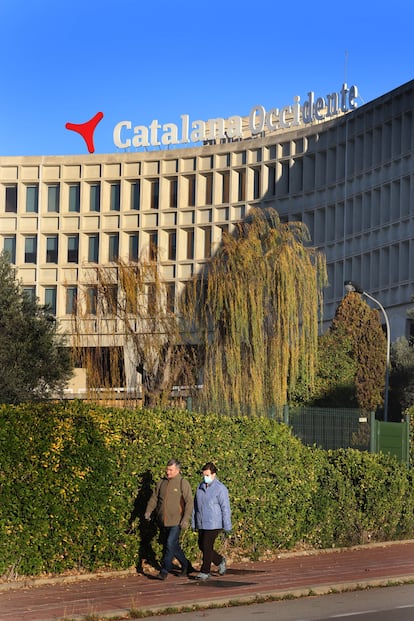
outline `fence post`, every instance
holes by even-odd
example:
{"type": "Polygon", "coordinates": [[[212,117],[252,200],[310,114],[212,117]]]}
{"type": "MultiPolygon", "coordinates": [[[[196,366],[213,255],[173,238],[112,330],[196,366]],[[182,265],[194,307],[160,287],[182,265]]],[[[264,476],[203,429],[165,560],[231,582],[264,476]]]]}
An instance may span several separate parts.
{"type": "Polygon", "coordinates": [[[186,409],[190,412],[192,412],[193,406],[193,400],[191,396],[188,396],[187,399],[186,409]]]}
{"type": "Polygon", "coordinates": [[[283,420],[286,425],[289,425],[289,407],[286,403],[283,407],[283,420]]]}
{"type": "Polygon", "coordinates": [[[406,459],[407,468],[411,468],[410,459],[411,455],[410,454],[410,415],[407,413],[405,416],[405,420],[406,430],[405,439],[407,452],[406,459]]]}
{"type": "Polygon", "coordinates": [[[370,412],[370,453],[376,453],[377,451],[377,446],[376,437],[377,439],[376,428],[377,422],[375,418],[375,412],[370,412]]]}

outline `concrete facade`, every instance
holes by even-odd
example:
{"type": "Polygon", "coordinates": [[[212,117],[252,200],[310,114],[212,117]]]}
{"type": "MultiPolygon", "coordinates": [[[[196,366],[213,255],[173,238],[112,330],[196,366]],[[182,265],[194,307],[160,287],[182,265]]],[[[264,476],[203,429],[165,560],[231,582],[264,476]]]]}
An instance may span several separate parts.
{"type": "Polygon", "coordinates": [[[0,249],[8,251],[26,290],[51,306],[65,332],[71,333],[71,310],[80,290],[93,285],[93,265],[113,265],[118,256],[126,261],[149,255],[156,249],[160,270],[173,298],[179,295],[189,278],[205,264],[218,247],[224,230],[231,232],[253,206],[274,207],[284,220],[302,220],[308,226],[313,243],[326,253],[330,285],[325,290],[324,321],[329,323],[344,292],[344,280],[355,280],[384,306],[390,319],[392,340],[408,333],[406,310],[413,305],[414,279],[414,80],[371,102],[330,120],[231,141],[222,140],[196,147],[117,153],[108,155],[0,157],[0,249]]]}

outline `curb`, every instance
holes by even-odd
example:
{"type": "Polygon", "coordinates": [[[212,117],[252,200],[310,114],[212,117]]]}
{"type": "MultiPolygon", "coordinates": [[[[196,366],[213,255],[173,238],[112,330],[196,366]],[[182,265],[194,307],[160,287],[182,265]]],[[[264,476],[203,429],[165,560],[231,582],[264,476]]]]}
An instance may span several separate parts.
{"type": "MultiPolygon", "coordinates": [[[[280,601],[286,599],[297,599],[305,597],[327,595],[336,593],[357,591],[372,588],[387,587],[410,583],[414,583],[414,574],[399,576],[393,579],[381,579],[365,580],[357,582],[351,581],[334,584],[330,583],[287,590],[260,591],[256,593],[233,598],[225,597],[220,597],[201,599],[194,602],[173,602],[167,605],[152,606],[113,610],[99,613],[96,620],[107,619],[114,621],[129,619],[134,619],[134,613],[139,613],[139,618],[155,616],[166,614],[177,614],[199,610],[205,610],[240,606],[271,601],[280,601]]],[[[70,616],[70,621],[85,621],[90,618],[90,614],[70,616]]]]}

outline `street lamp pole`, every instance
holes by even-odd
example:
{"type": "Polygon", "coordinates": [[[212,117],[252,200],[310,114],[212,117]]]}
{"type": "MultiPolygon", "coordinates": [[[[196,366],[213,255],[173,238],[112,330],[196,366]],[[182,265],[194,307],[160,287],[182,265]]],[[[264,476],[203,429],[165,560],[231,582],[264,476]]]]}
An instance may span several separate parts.
{"type": "Polygon", "coordinates": [[[378,305],[382,312],[385,320],[386,330],[386,339],[387,343],[386,352],[386,363],[385,380],[384,403],[384,421],[388,421],[388,404],[389,382],[390,360],[390,328],[388,316],[382,304],[375,298],[362,289],[355,281],[345,281],[344,284],[346,292],[355,292],[363,295],[378,305]]]}

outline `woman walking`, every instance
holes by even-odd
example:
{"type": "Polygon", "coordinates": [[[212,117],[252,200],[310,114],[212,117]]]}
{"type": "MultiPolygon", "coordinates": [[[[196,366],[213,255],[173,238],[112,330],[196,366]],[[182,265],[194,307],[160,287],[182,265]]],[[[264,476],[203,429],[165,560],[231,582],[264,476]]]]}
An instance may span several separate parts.
{"type": "Polygon", "coordinates": [[[201,580],[206,580],[210,577],[211,563],[217,565],[219,575],[224,575],[226,571],[226,559],[214,549],[215,540],[222,530],[229,532],[232,528],[231,519],[231,513],[228,490],[226,486],[217,478],[217,469],[213,462],[207,462],[202,468],[203,479],[196,490],[192,522],[192,527],[198,530],[198,546],[202,553],[202,565],[196,579],[201,580]]]}

